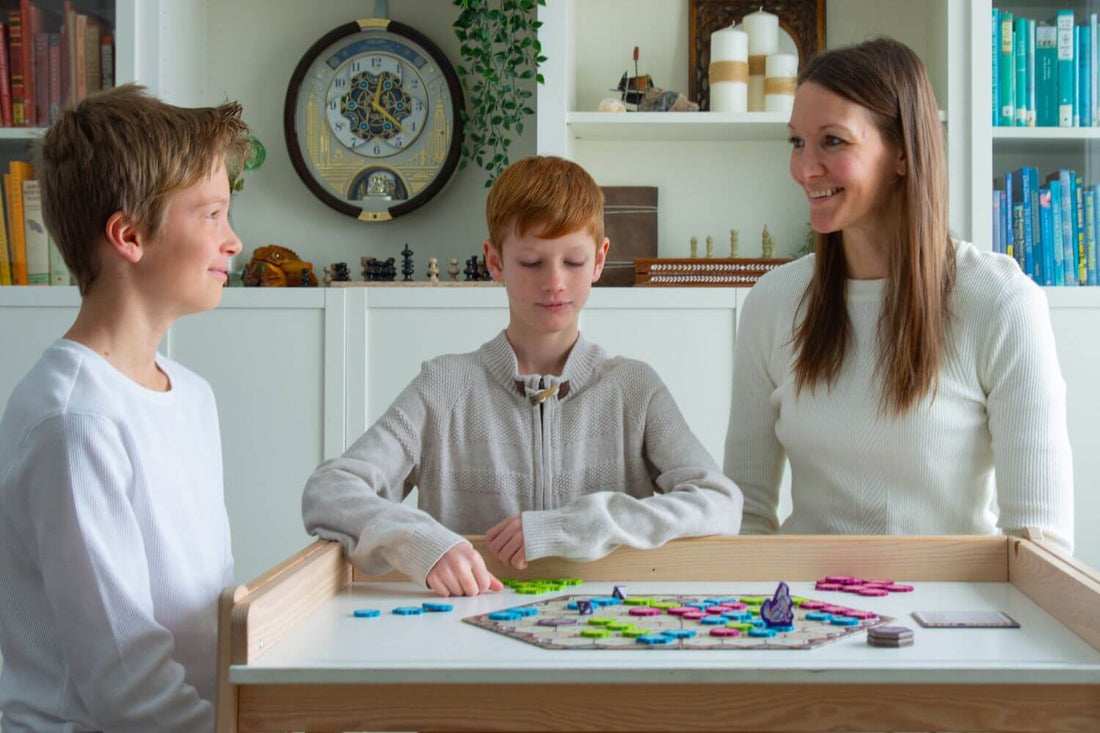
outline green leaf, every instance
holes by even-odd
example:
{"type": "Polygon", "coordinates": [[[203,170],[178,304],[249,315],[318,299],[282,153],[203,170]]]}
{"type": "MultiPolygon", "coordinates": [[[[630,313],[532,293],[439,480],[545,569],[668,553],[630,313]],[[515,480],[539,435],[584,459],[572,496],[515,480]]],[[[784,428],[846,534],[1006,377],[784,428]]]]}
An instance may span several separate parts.
{"type": "Polygon", "coordinates": [[[537,73],[536,78],[537,83],[541,84],[545,84],[545,79],[543,75],[542,74],[538,74],[537,73]]]}

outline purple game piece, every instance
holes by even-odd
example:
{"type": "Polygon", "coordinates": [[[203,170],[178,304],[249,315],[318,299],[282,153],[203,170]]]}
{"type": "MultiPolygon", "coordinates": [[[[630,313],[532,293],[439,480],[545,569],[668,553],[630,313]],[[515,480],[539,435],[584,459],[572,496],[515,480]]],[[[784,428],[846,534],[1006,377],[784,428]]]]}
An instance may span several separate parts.
{"type": "Polygon", "coordinates": [[[668,614],[676,616],[681,616],[693,612],[697,609],[687,606],[681,606],[668,609],[667,612],[668,614]]]}
{"type": "Polygon", "coordinates": [[[793,622],[793,604],[791,599],[788,585],[784,582],[780,582],[773,597],[769,599],[765,599],[760,608],[760,617],[770,626],[790,626],[793,622]]]}
{"type": "Polygon", "coordinates": [[[629,615],[636,616],[654,616],[661,615],[662,613],[661,609],[645,606],[637,606],[631,608],[629,611],[629,615]]]}
{"type": "Polygon", "coordinates": [[[862,585],[849,584],[842,587],[842,592],[853,593],[858,594],[866,587],[862,585]]]}
{"type": "Polygon", "coordinates": [[[815,586],[815,590],[830,591],[839,591],[843,590],[844,585],[837,583],[818,581],[815,586]]]}
{"type": "Polygon", "coordinates": [[[850,609],[839,614],[847,617],[860,619],[863,620],[877,618],[877,614],[867,611],[850,609]]]}
{"type": "Polygon", "coordinates": [[[851,576],[841,575],[829,575],[824,578],[824,581],[831,584],[844,584],[852,582],[856,579],[851,576]]]}
{"type": "Polygon", "coordinates": [[[626,591],[625,593],[626,586],[619,586],[617,585],[613,587],[612,597],[621,600],[625,600],[626,596],[626,591]]]}
{"type": "Polygon", "coordinates": [[[864,579],[852,576],[841,582],[844,585],[862,585],[865,583],[864,579]]]}
{"type": "Polygon", "coordinates": [[[709,615],[705,612],[696,610],[691,611],[682,613],[681,618],[689,620],[699,620],[709,615]]]}
{"type": "Polygon", "coordinates": [[[591,615],[593,612],[593,606],[590,600],[578,600],[577,605],[578,615],[591,615]]]}
{"type": "Polygon", "coordinates": [[[571,625],[575,625],[579,622],[575,618],[559,617],[556,618],[551,617],[549,618],[541,618],[537,621],[537,625],[554,627],[571,625]]]}
{"type": "Polygon", "coordinates": [[[710,630],[709,635],[716,637],[736,637],[740,635],[740,630],[726,627],[718,627],[710,630]]]}
{"type": "Polygon", "coordinates": [[[850,610],[846,607],[834,605],[826,605],[818,610],[825,613],[836,614],[843,614],[843,611],[850,610]]]}
{"type": "Polygon", "coordinates": [[[719,606],[710,606],[704,610],[709,614],[716,615],[720,615],[728,611],[727,607],[719,606]]]}
{"type": "Polygon", "coordinates": [[[828,604],[818,601],[811,601],[813,600],[803,602],[800,607],[807,610],[819,610],[825,607],[828,604]]]}
{"type": "Polygon", "coordinates": [[[869,597],[878,597],[887,596],[890,594],[884,588],[868,586],[865,586],[859,590],[859,595],[869,597]]]}
{"type": "Polygon", "coordinates": [[[726,602],[719,604],[722,607],[732,611],[741,610],[747,609],[747,604],[738,601],[736,602],[726,602]]]}

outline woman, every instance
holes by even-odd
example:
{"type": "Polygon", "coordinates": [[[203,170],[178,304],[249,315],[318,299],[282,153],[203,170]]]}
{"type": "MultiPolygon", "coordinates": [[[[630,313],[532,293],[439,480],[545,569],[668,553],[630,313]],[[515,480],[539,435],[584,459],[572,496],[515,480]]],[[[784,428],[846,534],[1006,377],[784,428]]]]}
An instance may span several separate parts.
{"type": "Polygon", "coordinates": [[[737,338],[733,406],[726,450],[726,472],[744,491],[744,533],[880,534],[1018,534],[1035,529],[1067,555],[1073,548],[1072,464],[1066,423],[1066,397],[1044,293],[1008,258],[953,240],[948,232],[946,166],[938,109],[924,65],[910,49],[892,40],[877,40],[819,55],[802,71],[791,117],[791,177],[806,191],[817,241],[815,254],[781,267],[760,280],[746,300],[737,338]],[[777,509],[784,457],[790,461],[793,511],[780,528],[777,509]]]}

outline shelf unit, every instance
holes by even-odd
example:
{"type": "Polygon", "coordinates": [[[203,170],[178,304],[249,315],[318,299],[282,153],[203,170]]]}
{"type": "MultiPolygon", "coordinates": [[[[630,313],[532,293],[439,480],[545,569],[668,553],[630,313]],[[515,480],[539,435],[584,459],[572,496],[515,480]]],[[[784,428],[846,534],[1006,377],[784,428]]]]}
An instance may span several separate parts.
{"type": "MultiPolygon", "coordinates": [[[[632,45],[640,46],[644,72],[652,75],[659,86],[687,91],[688,0],[560,0],[539,8],[540,40],[547,60],[542,70],[547,83],[537,88],[537,149],[540,154],[560,155],[583,164],[602,185],[654,185],[658,187],[659,256],[687,256],[689,237],[713,235],[718,251],[722,251],[731,228],[739,229],[742,255],[754,257],[763,225],[776,237],[779,254],[794,254],[802,245],[808,232],[808,204],[787,173],[789,156],[787,117],[776,113],[595,113],[600,96],[615,96],[609,89],[626,67],[632,45]]],[[[970,236],[969,178],[969,76],[948,74],[948,68],[970,67],[968,17],[964,4],[947,0],[837,0],[827,5],[827,44],[842,45],[880,34],[894,35],[913,46],[925,60],[937,92],[948,137],[952,226],[965,237],[970,236]]]]}

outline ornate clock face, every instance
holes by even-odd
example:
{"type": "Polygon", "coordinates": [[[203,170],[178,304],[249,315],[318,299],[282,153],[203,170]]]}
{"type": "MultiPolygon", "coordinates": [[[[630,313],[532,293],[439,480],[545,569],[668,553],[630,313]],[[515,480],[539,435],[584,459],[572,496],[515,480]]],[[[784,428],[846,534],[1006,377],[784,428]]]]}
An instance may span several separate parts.
{"type": "Polygon", "coordinates": [[[416,209],[441,190],[456,168],[462,139],[460,111],[465,104],[454,68],[430,40],[407,26],[385,20],[367,19],[336,28],[313,45],[300,62],[289,85],[284,117],[288,150],[299,176],[318,197],[332,208],[365,221],[384,221],[416,209]]]}

